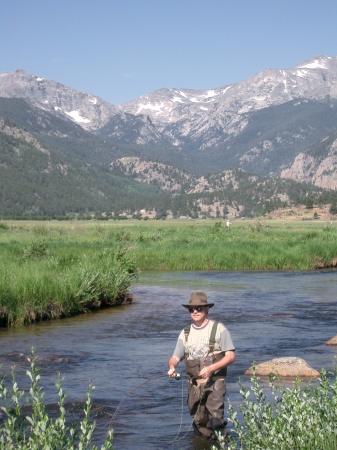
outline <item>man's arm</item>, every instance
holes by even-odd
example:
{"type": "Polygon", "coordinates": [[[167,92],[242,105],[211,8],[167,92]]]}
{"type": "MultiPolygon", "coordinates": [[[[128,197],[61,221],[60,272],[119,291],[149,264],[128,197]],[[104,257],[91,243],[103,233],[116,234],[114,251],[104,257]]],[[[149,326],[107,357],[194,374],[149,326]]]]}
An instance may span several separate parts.
{"type": "Polygon", "coordinates": [[[181,340],[181,335],[180,335],[177,341],[175,349],[172,356],[171,357],[168,362],[169,371],[168,372],[168,376],[174,378],[176,374],[175,370],[179,362],[183,359],[184,355],[184,344],[182,338],[181,340]]]}
{"type": "Polygon", "coordinates": [[[173,356],[169,359],[168,364],[169,370],[167,374],[168,374],[169,377],[173,378],[177,375],[176,374],[175,370],[177,366],[180,361],[180,359],[175,356],[173,356]]]}
{"type": "Polygon", "coordinates": [[[222,359],[208,366],[206,366],[199,372],[198,376],[200,376],[203,378],[208,378],[212,376],[214,372],[220,369],[222,369],[226,367],[235,361],[235,353],[232,349],[228,351],[224,352],[224,355],[222,359]]]}

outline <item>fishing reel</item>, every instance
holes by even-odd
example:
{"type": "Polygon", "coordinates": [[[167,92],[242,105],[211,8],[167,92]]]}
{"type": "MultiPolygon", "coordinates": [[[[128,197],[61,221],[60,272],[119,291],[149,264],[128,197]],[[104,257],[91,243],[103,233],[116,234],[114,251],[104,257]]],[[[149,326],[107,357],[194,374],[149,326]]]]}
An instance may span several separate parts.
{"type": "Polygon", "coordinates": [[[176,373],[175,377],[173,377],[177,380],[180,380],[182,376],[182,374],[180,373],[176,373]]]}

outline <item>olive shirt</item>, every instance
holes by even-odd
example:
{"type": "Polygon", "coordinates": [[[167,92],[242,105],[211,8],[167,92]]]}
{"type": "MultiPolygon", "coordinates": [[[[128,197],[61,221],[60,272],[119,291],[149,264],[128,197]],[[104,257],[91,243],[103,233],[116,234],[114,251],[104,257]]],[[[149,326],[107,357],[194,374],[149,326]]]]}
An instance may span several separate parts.
{"type": "MultiPolygon", "coordinates": [[[[205,358],[209,352],[209,342],[214,320],[208,320],[207,323],[200,327],[196,327],[193,323],[191,326],[187,341],[186,343],[184,330],[181,331],[173,355],[180,360],[184,357],[189,360],[194,359],[205,358]]],[[[217,329],[215,337],[215,344],[213,353],[218,354],[222,352],[231,351],[235,350],[229,331],[220,321],[217,326],[217,329]]]]}

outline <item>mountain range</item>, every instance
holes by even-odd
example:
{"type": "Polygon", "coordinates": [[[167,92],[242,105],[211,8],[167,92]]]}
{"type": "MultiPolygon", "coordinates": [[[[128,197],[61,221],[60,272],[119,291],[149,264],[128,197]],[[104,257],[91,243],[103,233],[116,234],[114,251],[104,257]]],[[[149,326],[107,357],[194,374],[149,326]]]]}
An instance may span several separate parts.
{"type": "Polygon", "coordinates": [[[319,56],[303,62],[290,69],[265,69],[247,80],[209,90],[161,89],[121,105],[114,105],[96,96],[20,70],[0,74],[0,167],[2,195],[1,215],[90,213],[124,215],[216,217],[260,214],[267,204],[275,206],[309,196],[322,196],[325,190],[334,190],[337,185],[336,166],[337,130],[337,57],[319,56]],[[11,187],[15,180],[20,189],[11,187]]]}

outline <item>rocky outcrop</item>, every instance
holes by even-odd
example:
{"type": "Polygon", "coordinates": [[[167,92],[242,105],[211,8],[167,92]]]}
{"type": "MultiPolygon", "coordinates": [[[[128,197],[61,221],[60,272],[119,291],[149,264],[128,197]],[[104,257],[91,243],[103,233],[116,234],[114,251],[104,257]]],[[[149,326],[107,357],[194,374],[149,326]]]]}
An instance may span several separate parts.
{"type": "MultiPolygon", "coordinates": [[[[337,188],[337,138],[332,143],[327,146],[323,154],[313,156],[311,153],[299,153],[291,166],[281,172],[281,178],[288,178],[298,182],[311,183],[322,188],[336,190],[337,188]]],[[[321,146],[325,143],[322,139],[321,146]]]]}
{"type": "Polygon", "coordinates": [[[120,170],[124,175],[133,177],[135,180],[156,186],[163,191],[169,191],[173,194],[177,193],[181,193],[185,184],[194,186],[196,182],[193,175],[187,173],[172,166],[163,164],[164,163],[143,160],[137,157],[124,157],[112,162],[111,164],[111,168],[120,170]]]}
{"type": "MultiPolygon", "coordinates": [[[[220,191],[227,189],[234,191],[239,189],[243,179],[252,183],[257,182],[263,183],[264,180],[260,181],[258,176],[249,175],[242,169],[231,169],[218,173],[200,177],[194,175],[178,169],[170,165],[164,164],[160,162],[145,160],[138,157],[123,157],[111,163],[111,170],[117,169],[125,175],[133,177],[135,180],[156,186],[163,191],[168,191],[174,194],[183,192],[190,194],[202,193],[206,192],[208,193],[220,191]]],[[[283,201],[290,200],[286,197],[283,201]]]]}
{"type": "MultiPolygon", "coordinates": [[[[17,126],[13,123],[10,123],[2,118],[0,118],[0,132],[1,132],[16,139],[20,139],[32,145],[37,149],[46,154],[50,157],[50,152],[41,146],[41,145],[37,139],[35,139],[33,135],[29,133],[25,130],[17,126]]],[[[16,149],[16,152],[19,153],[19,149],[16,149]]]]}
{"type": "Polygon", "coordinates": [[[95,95],[74,89],[54,81],[33,75],[31,75],[22,70],[17,70],[12,73],[0,73],[0,97],[13,98],[24,98],[34,105],[43,110],[48,111],[57,115],[64,116],[76,123],[86,130],[93,130],[104,125],[113,115],[120,114],[120,110],[115,106],[95,95]]]}
{"type": "MultiPolygon", "coordinates": [[[[296,357],[281,357],[259,364],[255,366],[255,371],[256,375],[264,376],[268,376],[272,374],[276,376],[291,377],[316,377],[321,376],[319,372],[309,366],[303,359],[296,357]]],[[[250,367],[245,373],[245,375],[253,375],[254,367],[250,367]]]]}
{"type": "Polygon", "coordinates": [[[337,345],[337,336],[334,337],[326,342],[327,345],[337,345]]]}

